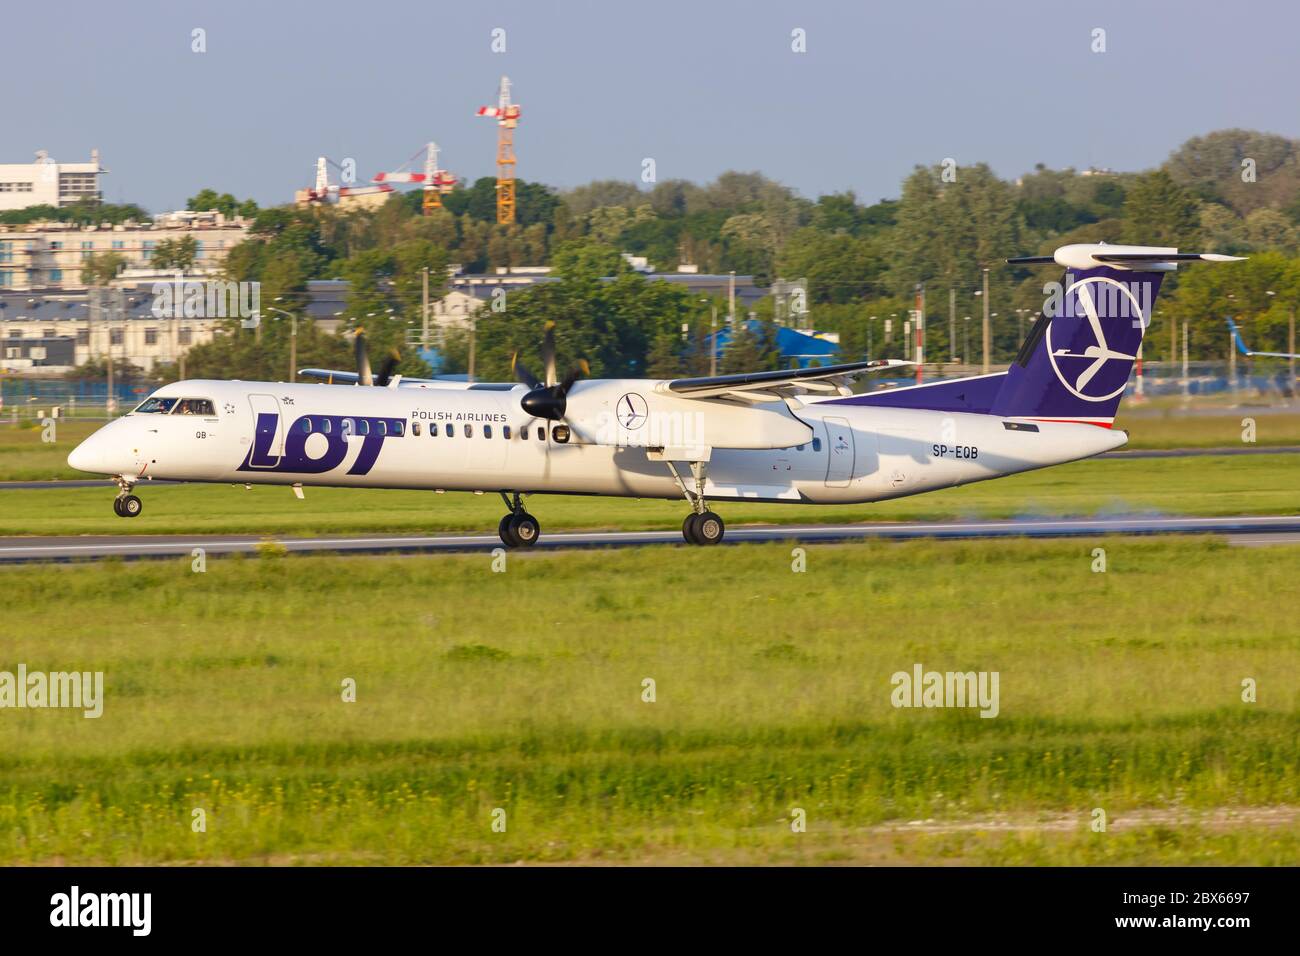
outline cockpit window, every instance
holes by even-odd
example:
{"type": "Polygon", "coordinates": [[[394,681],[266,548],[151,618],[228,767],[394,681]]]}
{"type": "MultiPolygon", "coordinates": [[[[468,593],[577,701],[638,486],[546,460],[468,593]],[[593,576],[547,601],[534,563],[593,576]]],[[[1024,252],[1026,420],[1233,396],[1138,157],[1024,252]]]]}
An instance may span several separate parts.
{"type": "Polygon", "coordinates": [[[150,397],[140,404],[135,410],[136,413],[153,414],[168,414],[178,399],[169,397],[150,397]]]}
{"type": "Polygon", "coordinates": [[[180,400],[172,414],[189,415],[197,415],[211,417],[215,417],[215,411],[212,401],[207,399],[184,398],[180,400]]]}

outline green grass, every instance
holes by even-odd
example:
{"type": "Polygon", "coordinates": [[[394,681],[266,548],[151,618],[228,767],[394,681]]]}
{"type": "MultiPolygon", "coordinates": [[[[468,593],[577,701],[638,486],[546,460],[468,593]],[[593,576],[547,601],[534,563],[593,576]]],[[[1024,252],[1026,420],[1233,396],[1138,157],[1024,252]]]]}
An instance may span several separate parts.
{"type": "MultiPolygon", "coordinates": [[[[820,523],[853,521],[934,520],[975,517],[1068,516],[1107,513],[1153,513],[1200,515],[1295,513],[1300,503],[1296,477],[1300,459],[1290,454],[1172,459],[1092,460],[887,502],[840,506],[717,502],[716,509],[732,527],[746,523],[820,523]]],[[[0,535],[219,533],[298,535],[385,532],[427,533],[440,531],[494,533],[504,508],[498,496],[366,489],[308,488],[301,502],[285,487],[237,487],[206,485],[140,485],[137,490],[146,504],[140,517],[124,521],[111,513],[112,485],[101,488],[0,490],[0,535]]],[[[528,499],[529,510],[539,518],[543,531],[596,528],[678,529],[686,510],[682,502],[539,495],[528,499]]]]}
{"type": "MultiPolygon", "coordinates": [[[[67,467],[66,458],[74,446],[104,423],[69,418],[58,422],[55,442],[44,442],[42,428],[31,420],[17,426],[0,422],[0,481],[66,479],[93,477],[67,467]]],[[[1197,417],[1180,416],[1178,408],[1167,408],[1157,417],[1125,417],[1122,410],[1117,426],[1130,430],[1129,448],[1234,447],[1242,443],[1242,418],[1252,414],[1248,408],[1213,416],[1197,417]]],[[[1300,414],[1279,413],[1255,416],[1257,444],[1262,446],[1300,444],[1300,414]]]]}
{"type": "Polygon", "coordinates": [[[1252,418],[1255,424],[1255,444],[1261,446],[1300,444],[1300,414],[1284,413],[1259,414],[1259,409],[1241,407],[1229,413],[1200,416],[1186,416],[1177,408],[1165,408],[1154,418],[1154,410],[1143,410],[1139,418],[1125,413],[1126,409],[1122,406],[1115,426],[1128,430],[1131,438],[1127,448],[1142,449],[1237,447],[1243,445],[1243,419],[1252,418]]]}
{"type": "Polygon", "coordinates": [[[1295,829],[1254,825],[1218,831],[1163,825],[1101,835],[1086,831],[1089,812],[1300,805],[1300,646],[1288,594],[1300,569],[1300,547],[1230,548],[1208,539],[872,543],[808,548],[808,572],[793,575],[787,545],[740,546],[720,552],[683,548],[509,556],[506,573],[492,573],[489,555],[406,558],[263,557],[210,560],[205,574],[191,573],[189,561],[0,568],[6,603],[3,668],[104,670],[107,704],[99,721],[64,711],[0,711],[0,863],[285,862],[464,863],[522,861],[752,862],[1298,862],[1295,829]],[[892,708],[890,675],[919,662],[935,670],[997,670],[1001,676],[1001,714],[892,708]],[[1079,818],[1077,833],[891,834],[884,828],[916,819],[1031,818],[1044,813],[1079,818]],[[790,833],[791,807],[808,811],[808,834],[790,833]],[[1109,572],[1093,575],[1091,549],[1108,548],[1109,572]],[[1242,679],[1258,681],[1259,703],[1240,701],[1242,679]],[[192,809],[207,811],[207,833],[190,832],[192,809]],[[490,830],[495,807],[507,811],[507,832],[490,830]],[[357,702],[340,700],[343,679],[356,680],[357,702]],[[641,701],[643,679],[656,681],[656,702],[641,701]]]}

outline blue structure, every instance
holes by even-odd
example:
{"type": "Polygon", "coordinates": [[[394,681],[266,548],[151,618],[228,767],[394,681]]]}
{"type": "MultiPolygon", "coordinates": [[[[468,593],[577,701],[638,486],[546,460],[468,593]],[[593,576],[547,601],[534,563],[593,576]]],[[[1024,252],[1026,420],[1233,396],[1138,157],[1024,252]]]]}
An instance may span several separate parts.
{"type": "MultiPolygon", "coordinates": [[[[839,361],[839,347],[837,343],[803,333],[793,329],[779,326],[776,330],[776,344],[781,356],[780,367],[785,368],[805,368],[813,366],[823,367],[835,364],[839,361]]],[[[733,331],[730,327],[715,334],[715,348],[719,358],[731,339],[733,331]]],[[[756,335],[762,335],[762,324],[756,320],[747,320],[742,324],[756,335]]]]}

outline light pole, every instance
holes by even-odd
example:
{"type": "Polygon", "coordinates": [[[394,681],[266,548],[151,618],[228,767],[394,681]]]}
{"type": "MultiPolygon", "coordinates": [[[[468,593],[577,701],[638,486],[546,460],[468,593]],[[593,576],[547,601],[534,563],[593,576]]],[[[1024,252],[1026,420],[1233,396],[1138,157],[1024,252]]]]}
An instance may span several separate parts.
{"type": "Polygon", "coordinates": [[[867,350],[865,358],[868,362],[872,359],[873,347],[872,337],[873,331],[873,324],[877,317],[873,315],[869,317],[867,324],[867,350]]]}
{"type": "Polygon", "coordinates": [[[985,267],[982,271],[982,290],[976,294],[982,296],[983,306],[983,328],[982,332],[983,346],[983,352],[982,371],[987,374],[990,370],[991,331],[989,307],[989,268],[985,267]]]}
{"type": "MultiPolygon", "coordinates": [[[[1273,298],[1276,294],[1273,290],[1268,290],[1264,293],[1270,298],[1269,312],[1272,308],[1273,298]]],[[[1290,351],[1294,352],[1294,349],[1290,349],[1290,351]]],[[[1293,359],[1289,361],[1293,361],[1293,359]]]]}
{"type": "MultiPolygon", "coordinates": [[[[291,324],[289,360],[289,382],[296,382],[297,348],[296,344],[297,332],[297,315],[280,308],[268,306],[267,311],[275,312],[288,317],[291,324]]],[[[283,297],[276,297],[275,301],[281,301],[283,297]]]]}
{"type": "Polygon", "coordinates": [[[475,379],[476,365],[476,339],[477,309],[469,315],[469,350],[467,366],[467,381],[473,383],[475,379]]]}
{"type": "Polygon", "coordinates": [[[1296,338],[1295,334],[1296,308],[1293,302],[1289,310],[1289,326],[1288,341],[1290,384],[1293,398],[1296,390],[1296,338]]]}
{"type": "Polygon", "coordinates": [[[949,341],[950,361],[956,363],[956,293],[955,288],[950,287],[949,294],[949,341]]]}
{"type": "Polygon", "coordinates": [[[968,314],[963,321],[963,342],[962,365],[970,365],[969,346],[969,325],[971,317],[968,314]]]}
{"type": "MultiPolygon", "coordinates": [[[[717,354],[718,350],[716,338],[717,330],[717,307],[716,302],[712,302],[711,307],[710,344],[710,376],[716,376],[717,372],[717,354]]],[[[729,319],[729,323],[734,322],[734,311],[732,315],[729,319]]]]}
{"type": "Polygon", "coordinates": [[[427,351],[429,347],[429,268],[425,266],[422,270],[422,330],[421,347],[422,351],[427,351]]]}
{"type": "MultiPolygon", "coordinates": [[[[1228,337],[1228,343],[1229,369],[1228,373],[1229,379],[1229,389],[1234,395],[1237,390],[1237,367],[1235,343],[1230,330],[1228,337]]],[[[1231,301],[1235,298],[1235,294],[1229,293],[1227,297],[1231,301]]],[[[1240,323],[1240,316],[1233,315],[1235,319],[1240,323]]]]}

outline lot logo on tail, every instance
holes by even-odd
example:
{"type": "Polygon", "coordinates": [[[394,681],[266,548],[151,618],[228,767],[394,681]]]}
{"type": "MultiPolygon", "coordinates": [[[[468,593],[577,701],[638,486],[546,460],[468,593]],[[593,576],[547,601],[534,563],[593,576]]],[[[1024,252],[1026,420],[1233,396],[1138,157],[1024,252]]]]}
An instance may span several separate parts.
{"type": "Polygon", "coordinates": [[[1125,284],[1104,276],[1091,276],[1072,283],[1065,292],[1066,310],[1048,323],[1045,342],[1051,366],[1058,380],[1074,396],[1087,402],[1104,402],[1118,398],[1126,387],[1131,366],[1136,357],[1136,344],[1132,353],[1113,348],[1102,321],[1102,312],[1109,321],[1126,316],[1127,326],[1112,326],[1111,338],[1141,341],[1141,332],[1150,321],[1138,297],[1125,284]],[[1137,336],[1116,334],[1130,327],[1138,331],[1137,336]],[[1078,310],[1070,308],[1077,298],[1078,310]]]}

